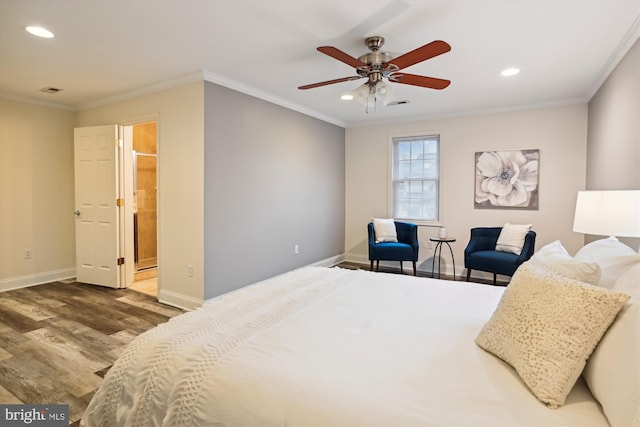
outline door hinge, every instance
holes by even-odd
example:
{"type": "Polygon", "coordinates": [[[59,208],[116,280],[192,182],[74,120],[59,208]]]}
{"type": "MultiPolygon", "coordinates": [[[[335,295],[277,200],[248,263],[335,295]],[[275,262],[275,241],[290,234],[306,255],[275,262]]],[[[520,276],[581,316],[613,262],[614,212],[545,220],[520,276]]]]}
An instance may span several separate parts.
{"type": "Polygon", "coordinates": [[[119,265],[123,265],[125,262],[125,258],[123,257],[121,257],[117,259],[117,263],[118,267],[119,265]]]}
{"type": "Polygon", "coordinates": [[[120,207],[124,206],[124,199],[120,198],[116,199],[116,204],[119,208],[120,207]]]}

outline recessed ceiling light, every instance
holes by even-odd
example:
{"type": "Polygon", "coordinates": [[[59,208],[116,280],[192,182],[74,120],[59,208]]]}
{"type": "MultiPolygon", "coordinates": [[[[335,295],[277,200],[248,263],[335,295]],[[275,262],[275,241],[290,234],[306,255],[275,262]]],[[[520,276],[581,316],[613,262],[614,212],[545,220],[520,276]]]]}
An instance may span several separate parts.
{"type": "Polygon", "coordinates": [[[50,31],[45,28],[37,26],[29,26],[25,27],[26,31],[33,35],[44,38],[53,38],[54,34],[50,31]]]}
{"type": "Polygon", "coordinates": [[[501,73],[502,76],[507,77],[513,76],[518,74],[521,71],[517,68],[506,68],[508,69],[504,69],[501,73]]]}
{"type": "Polygon", "coordinates": [[[353,100],[354,98],[354,96],[350,94],[345,94],[341,96],[341,99],[344,100],[353,100]]]}

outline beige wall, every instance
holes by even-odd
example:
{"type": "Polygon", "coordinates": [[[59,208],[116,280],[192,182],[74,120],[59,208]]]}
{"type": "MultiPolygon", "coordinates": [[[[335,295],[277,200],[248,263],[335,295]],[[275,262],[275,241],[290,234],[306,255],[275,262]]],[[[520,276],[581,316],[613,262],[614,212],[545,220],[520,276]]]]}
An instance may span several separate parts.
{"type": "Polygon", "coordinates": [[[69,111],[0,99],[0,291],[30,284],[42,283],[75,276],[74,210],[73,176],[73,130],[75,114],[69,111]],[[32,252],[32,259],[25,259],[25,252],[29,248],[32,252]]]}
{"type": "MultiPolygon", "coordinates": [[[[640,190],[640,39],[634,44],[600,88],[589,103],[588,126],[588,144],[586,190],[640,190]]],[[[637,250],[640,246],[640,238],[621,238],[620,240],[637,250]]],[[[585,242],[596,240],[602,236],[585,236],[585,242]]]]}
{"type": "MultiPolygon", "coordinates": [[[[461,272],[463,265],[463,251],[468,241],[470,228],[477,226],[502,226],[505,222],[520,223],[532,223],[537,235],[536,249],[559,238],[572,254],[582,245],[582,235],[572,232],[572,226],[576,192],[584,187],[586,154],[587,106],[583,104],[564,107],[380,125],[347,129],[346,148],[346,230],[345,251],[347,259],[366,262],[368,256],[366,225],[372,217],[389,217],[387,197],[389,181],[389,140],[390,136],[430,133],[441,134],[441,148],[440,221],[448,230],[448,234],[458,240],[453,244],[457,273],[461,272]],[[474,179],[474,153],[480,151],[505,149],[540,149],[539,210],[481,210],[473,208],[474,179]]],[[[420,227],[420,270],[431,271],[431,259],[433,252],[429,247],[429,237],[436,236],[438,229],[434,227],[420,227]]],[[[448,263],[447,271],[452,272],[448,253],[442,260],[448,263]]]]}
{"type": "Polygon", "coordinates": [[[158,143],[158,266],[159,300],[189,308],[199,305],[204,300],[204,203],[203,199],[204,173],[204,82],[197,82],[125,101],[77,113],[77,126],[92,126],[111,123],[128,124],[157,119],[158,143]],[[193,278],[187,275],[187,265],[193,266],[193,278]]]}
{"type": "Polygon", "coordinates": [[[589,102],[588,148],[586,186],[587,190],[621,190],[640,189],[640,39],[635,43],[589,102]]]}

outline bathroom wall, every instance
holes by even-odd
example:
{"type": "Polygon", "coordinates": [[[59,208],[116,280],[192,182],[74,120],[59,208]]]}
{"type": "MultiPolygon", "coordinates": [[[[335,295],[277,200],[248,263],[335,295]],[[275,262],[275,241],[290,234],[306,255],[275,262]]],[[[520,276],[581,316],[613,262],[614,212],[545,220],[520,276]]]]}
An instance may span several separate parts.
{"type": "Polygon", "coordinates": [[[147,156],[143,154],[156,155],[156,122],[133,125],[133,150],[140,155],[136,155],[137,177],[136,183],[137,225],[136,248],[137,270],[157,266],[157,160],[155,156],[147,156]]]}

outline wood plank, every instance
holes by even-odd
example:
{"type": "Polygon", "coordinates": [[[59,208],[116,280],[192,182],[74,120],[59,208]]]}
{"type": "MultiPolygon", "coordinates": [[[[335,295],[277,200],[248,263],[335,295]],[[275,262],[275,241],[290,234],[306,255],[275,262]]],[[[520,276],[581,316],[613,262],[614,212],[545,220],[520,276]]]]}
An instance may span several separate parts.
{"type": "Polygon", "coordinates": [[[22,346],[21,350],[11,358],[0,361],[0,374],[1,384],[24,402],[38,402],[37,398],[47,398],[39,401],[53,404],[52,398],[58,399],[60,394],[67,393],[76,396],[81,396],[97,388],[103,380],[85,366],[79,365],[52,350],[45,344],[38,342],[32,342],[22,346]],[[31,395],[34,389],[45,390],[45,396],[31,395]]]}
{"type": "Polygon", "coordinates": [[[68,304],[64,306],[50,309],[59,316],[60,316],[88,326],[93,329],[103,333],[109,335],[127,328],[127,326],[116,319],[113,319],[103,316],[101,312],[96,312],[94,307],[88,307],[84,306],[80,303],[75,304],[68,304]]]}
{"type": "Polygon", "coordinates": [[[23,402],[1,385],[0,386],[0,402],[3,404],[22,404],[25,402],[23,402]]]}
{"type": "Polygon", "coordinates": [[[119,301],[138,307],[142,308],[149,311],[154,312],[167,317],[173,317],[177,315],[182,313],[182,311],[172,307],[163,305],[146,300],[142,300],[128,296],[124,296],[117,299],[119,301]]]}
{"type": "Polygon", "coordinates": [[[81,342],[70,335],[65,335],[52,328],[41,328],[24,334],[41,345],[47,346],[50,350],[63,357],[70,364],[83,366],[88,368],[92,372],[97,371],[113,364],[115,357],[109,356],[109,352],[104,352],[97,347],[89,348],[81,342]]]}
{"type": "Polygon", "coordinates": [[[0,323],[0,348],[9,353],[12,354],[15,350],[17,348],[24,343],[30,340],[21,333],[10,327],[4,324],[0,323]]]}
{"type": "Polygon", "coordinates": [[[53,318],[55,315],[40,306],[24,302],[14,297],[5,296],[0,298],[0,305],[5,307],[33,320],[38,321],[53,318]]]}
{"type": "Polygon", "coordinates": [[[4,324],[19,332],[26,332],[40,328],[42,325],[41,323],[21,314],[10,308],[2,305],[0,305],[0,323],[4,324]]]}

